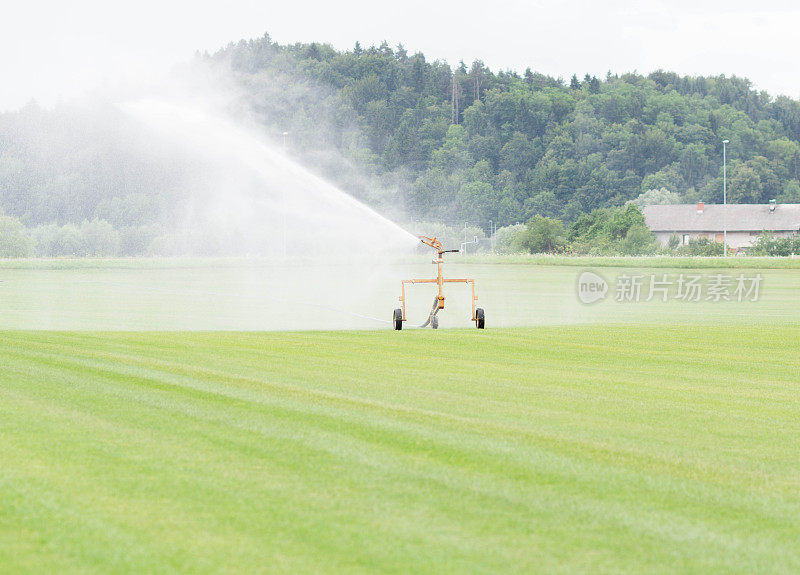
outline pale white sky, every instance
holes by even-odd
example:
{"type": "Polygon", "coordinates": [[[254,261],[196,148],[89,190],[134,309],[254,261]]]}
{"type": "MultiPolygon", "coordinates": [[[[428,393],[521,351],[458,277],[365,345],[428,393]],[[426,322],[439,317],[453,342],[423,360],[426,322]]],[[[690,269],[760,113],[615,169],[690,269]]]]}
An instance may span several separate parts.
{"type": "Polygon", "coordinates": [[[328,42],[341,49],[350,49],[357,39],[364,46],[386,40],[393,46],[401,41],[410,52],[423,51],[429,59],[442,58],[452,63],[480,58],[492,68],[531,69],[567,79],[574,73],[604,75],[607,70],[649,72],[660,67],[686,74],[735,74],[751,78],[759,89],[800,97],[800,77],[797,60],[800,49],[800,3],[788,0],[743,1],[739,0],[607,0],[508,0],[443,2],[414,0],[391,2],[356,0],[313,2],[302,0],[231,0],[209,3],[198,0],[5,0],[0,15],[0,110],[14,109],[34,98],[46,106],[106,83],[134,82],[164,73],[171,65],[189,59],[196,50],[213,51],[231,41],[260,36],[266,31],[278,42],[313,41],[328,42]]]}

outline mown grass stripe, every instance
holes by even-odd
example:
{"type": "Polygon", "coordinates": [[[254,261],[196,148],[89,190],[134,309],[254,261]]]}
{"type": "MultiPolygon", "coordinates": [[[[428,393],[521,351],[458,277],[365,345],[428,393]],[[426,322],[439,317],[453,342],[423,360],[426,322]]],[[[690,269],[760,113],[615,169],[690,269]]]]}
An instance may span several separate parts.
{"type": "Polygon", "coordinates": [[[0,510],[8,520],[0,523],[0,561],[27,571],[203,571],[570,572],[794,572],[800,565],[796,516],[800,516],[797,359],[793,347],[800,330],[786,325],[772,332],[748,327],[742,336],[717,327],[588,327],[429,333],[65,333],[9,332],[0,334],[0,452],[0,510]],[[712,338],[728,344],[717,358],[707,358],[703,347],[712,338]],[[771,364],[747,361],[748,355],[769,354],[771,364]]]}

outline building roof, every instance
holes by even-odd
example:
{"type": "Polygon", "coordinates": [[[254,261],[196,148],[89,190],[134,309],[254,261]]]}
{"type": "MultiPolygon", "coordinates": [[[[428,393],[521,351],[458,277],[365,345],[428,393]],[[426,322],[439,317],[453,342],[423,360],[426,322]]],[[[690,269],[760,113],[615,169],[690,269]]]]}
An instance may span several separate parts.
{"type": "MultiPolygon", "coordinates": [[[[698,204],[678,204],[676,205],[649,205],[644,207],[643,211],[647,225],[652,231],[673,232],[722,232],[724,228],[723,219],[723,204],[705,204],[702,213],[698,213],[698,204]]],[[[769,231],[800,231],[800,204],[777,204],[771,213],[769,204],[727,204],[727,231],[748,231],[752,232],[769,231]]]]}

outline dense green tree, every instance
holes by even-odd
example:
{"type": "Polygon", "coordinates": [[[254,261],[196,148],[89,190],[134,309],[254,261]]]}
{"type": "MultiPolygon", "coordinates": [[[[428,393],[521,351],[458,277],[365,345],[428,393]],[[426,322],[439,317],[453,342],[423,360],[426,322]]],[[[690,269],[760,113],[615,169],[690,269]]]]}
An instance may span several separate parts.
{"type": "Polygon", "coordinates": [[[114,227],[105,220],[96,219],[83,222],[80,229],[81,233],[82,247],[82,255],[91,256],[101,256],[112,257],[119,254],[120,240],[119,232],[113,228],[114,227]]]}
{"type": "Polygon", "coordinates": [[[756,203],[760,200],[762,193],[762,182],[758,174],[754,168],[744,163],[736,166],[731,172],[728,183],[728,198],[733,203],[756,203]]]}
{"type": "Polygon", "coordinates": [[[684,180],[689,187],[694,187],[700,183],[703,176],[707,173],[708,161],[706,151],[702,145],[695,143],[687,145],[681,154],[680,165],[681,174],[684,180]]]}
{"type": "Polygon", "coordinates": [[[567,237],[574,252],[596,255],[643,255],[655,252],[658,246],[655,237],[646,224],[641,209],[632,202],[623,207],[615,209],[600,209],[581,216],[568,228],[567,237]]]}
{"type": "Polygon", "coordinates": [[[23,225],[18,219],[13,217],[0,215],[0,257],[5,258],[11,258],[28,257],[33,254],[32,243],[27,231],[23,225]]]}
{"type": "Polygon", "coordinates": [[[786,183],[782,191],[776,199],[780,203],[800,203],[800,182],[797,180],[791,180],[786,183]]]}
{"type": "Polygon", "coordinates": [[[761,185],[761,194],[755,198],[755,203],[765,203],[772,199],[776,199],[782,192],[782,185],[774,170],[774,164],[762,156],[756,156],[746,162],[746,165],[750,166],[758,175],[761,185]]]}
{"type": "Polygon", "coordinates": [[[677,204],[681,203],[682,197],[678,193],[670,191],[665,188],[658,189],[652,189],[642,193],[633,201],[638,207],[642,208],[647,205],[664,205],[677,204]]]}
{"type": "Polygon", "coordinates": [[[474,181],[463,184],[456,195],[456,200],[457,204],[460,208],[458,214],[460,219],[483,227],[487,226],[489,221],[496,218],[496,214],[497,200],[496,195],[491,184],[483,181],[474,181]]]}
{"type": "Polygon", "coordinates": [[[515,132],[511,139],[504,145],[500,151],[500,168],[516,174],[524,174],[527,169],[532,166],[535,156],[535,151],[533,146],[526,136],[520,132],[515,132]]]}
{"type": "Polygon", "coordinates": [[[558,220],[537,215],[529,220],[524,230],[519,235],[516,240],[517,244],[521,249],[530,253],[552,253],[560,251],[566,246],[566,234],[562,222],[558,220]]]}
{"type": "MultiPolygon", "coordinates": [[[[492,71],[479,60],[452,65],[384,43],[341,52],[324,43],[277,44],[268,37],[233,43],[213,55],[199,55],[191,66],[217,68],[240,84],[233,109],[251,109],[268,138],[289,130],[288,152],[378,210],[405,208],[411,218],[438,218],[456,225],[466,217],[472,225],[515,224],[539,215],[574,224],[593,212],[608,214],[635,198],[642,206],[653,189],[669,200],[722,202],[722,139],[728,139],[729,202],[797,201],[800,178],[800,102],[783,96],[774,99],[754,89],[748,80],[733,76],[692,77],[659,70],[645,76],[635,73],[598,77],[573,75],[568,84],[528,68],[522,76],[512,71],[492,71]]],[[[0,208],[37,233],[37,253],[63,254],[82,251],[72,245],[74,227],[96,219],[108,222],[117,234],[120,253],[139,253],[157,237],[166,238],[173,212],[185,204],[186,189],[197,183],[196,164],[178,155],[160,157],[146,146],[135,148],[122,130],[128,120],[113,105],[90,111],[77,105],[61,105],[48,111],[32,104],[16,112],[0,114],[0,208]]],[[[633,227],[620,236],[597,235],[597,242],[622,242],[633,227]]]]}

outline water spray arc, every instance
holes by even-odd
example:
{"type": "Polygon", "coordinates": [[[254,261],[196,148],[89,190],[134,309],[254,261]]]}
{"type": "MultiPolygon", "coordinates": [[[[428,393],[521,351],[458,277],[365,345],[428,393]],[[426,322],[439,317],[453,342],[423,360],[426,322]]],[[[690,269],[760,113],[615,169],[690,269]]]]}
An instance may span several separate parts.
{"type": "Polygon", "coordinates": [[[178,149],[198,167],[197,173],[185,188],[185,204],[192,206],[188,237],[210,239],[217,237],[228,238],[239,252],[233,254],[279,256],[285,259],[295,256],[326,258],[335,257],[358,257],[377,252],[386,255],[409,253],[417,242],[417,237],[286,155],[289,132],[282,132],[283,144],[265,141],[258,132],[190,102],[145,99],[118,105],[120,109],[141,122],[147,130],[147,137],[170,149],[178,149]],[[364,237],[374,238],[367,249],[364,237]]]}
{"type": "Polygon", "coordinates": [[[481,308],[476,308],[477,298],[474,279],[461,278],[455,279],[444,279],[442,271],[444,253],[456,253],[461,250],[444,250],[440,241],[435,237],[419,236],[421,242],[437,251],[437,258],[431,262],[437,265],[437,277],[433,279],[419,279],[401,280],[401,295],[399,299],[402,307],[394,310],[393,317],[394,330],[401,330],[403,323],[406,319],[405,292],[406,284],[431,283],[436,283],[438,287],[438,293],[435,297],[427,321],[419,327],[426,327],[430,324],[433,329],[438,329],[438,312],[443,309],[445,304],[444,283],[465,283],[470,284],[472,296],[472,310],[471,321],[474,321],[478,329],[485,329],[485,311],[481,308]]]}

